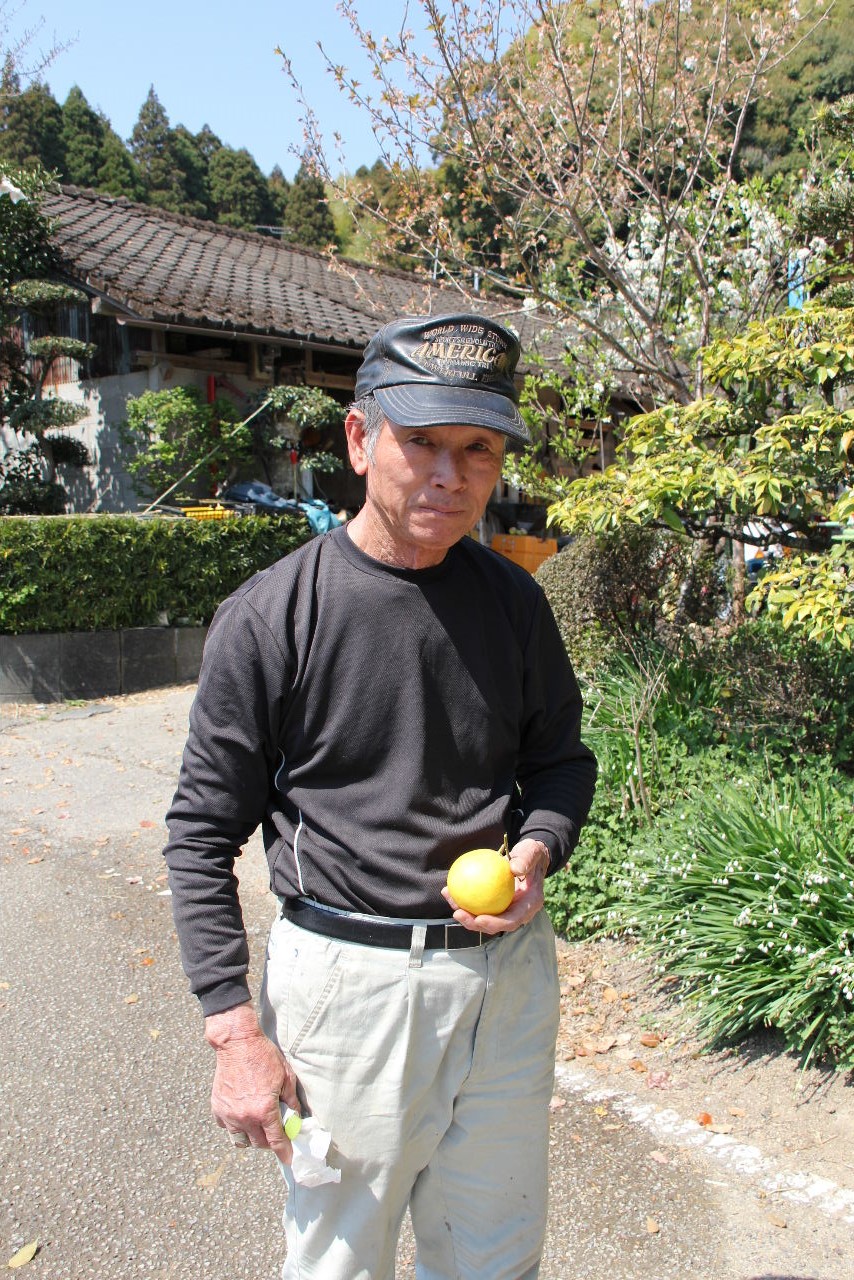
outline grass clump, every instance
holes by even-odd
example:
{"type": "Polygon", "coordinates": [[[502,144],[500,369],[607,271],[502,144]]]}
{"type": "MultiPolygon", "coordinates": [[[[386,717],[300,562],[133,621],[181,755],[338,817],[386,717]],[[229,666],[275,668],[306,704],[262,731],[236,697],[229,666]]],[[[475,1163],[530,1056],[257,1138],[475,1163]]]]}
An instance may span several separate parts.
{"type": "Polygon", "coordinates": [[[806,786],[792,780],[780,786],[726,786],[650,832],[643,850],[637,848],[617,886],[618,902],[608,913],[608,927],[638,935],[643,948],[655,957],[659,971],[682,978],[684,994],[695,1004],[700,1028],[713,1044],[735,1040],[763,1027],[777,1030],[788,1047],[804,1054],[807,1060],[827,1058],[841,1068],[854,1068],[854,873],[850,852],[854,846],[854,790],[826,769],[806,786]]]}

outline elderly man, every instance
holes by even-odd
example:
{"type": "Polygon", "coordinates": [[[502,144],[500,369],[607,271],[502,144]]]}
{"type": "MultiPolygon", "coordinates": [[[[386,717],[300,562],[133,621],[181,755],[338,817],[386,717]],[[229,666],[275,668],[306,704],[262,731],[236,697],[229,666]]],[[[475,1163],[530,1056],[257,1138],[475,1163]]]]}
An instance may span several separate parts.
{"type": "Polygon", "coordinates": [[[238,1144],[273,1150],[288,1181],[285,1278],[389,1280],[404,1212],[411,1211],[421,1280],[517,1280],[538,1275],[546,1217],[548,1126],[559,1004],[554,938],[543,904],[543,878],[565,866],[590,808],[596,763],[579,738],[581,706],[578,688],[544,595],[529,574],[469,538],[500,476],[505,444],[526,441],[513,376],[520,349],[512,332],[482,316],[463,314],[396,321],[378,332],[367,348],[345,428],[351,464],[366,481],[366,502],[353,521],[311,542],[252,579],[220,607],[209,634],[166,850],[184,967],[205,1014],[206,1038],[216,1052],[212,1113],[238,1144]],[[248,951],[233,870],[234,858],[260,821],[279,909],[269,942],[258,1020],[247,985],[248,951]],[[449,866],[466,849],[501,846],[506,837],[517,888],[502,916],[473,916],[453,903],[445,883],[449,866]],[[328,1161],[340,1171],[340,1183],[311,1188],[294,1181],[279,1103],[311,1115],[333,1137],[328,1161]]]}

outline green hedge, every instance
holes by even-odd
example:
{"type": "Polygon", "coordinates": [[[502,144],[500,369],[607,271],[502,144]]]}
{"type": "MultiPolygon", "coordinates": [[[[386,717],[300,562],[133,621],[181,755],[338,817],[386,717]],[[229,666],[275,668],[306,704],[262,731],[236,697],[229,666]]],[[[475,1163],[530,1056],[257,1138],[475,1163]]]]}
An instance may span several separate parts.
{"type": "Polygon", "coordinates": [[[220,602],[252,574],[280,558],[309,539],[312,531],[302,516],[232,518],[224,520],[100,515],[96,516],[0,517],[0,634],[107,630],[152,625],[166,617],[170,624],[208,624],[220,602]]]}

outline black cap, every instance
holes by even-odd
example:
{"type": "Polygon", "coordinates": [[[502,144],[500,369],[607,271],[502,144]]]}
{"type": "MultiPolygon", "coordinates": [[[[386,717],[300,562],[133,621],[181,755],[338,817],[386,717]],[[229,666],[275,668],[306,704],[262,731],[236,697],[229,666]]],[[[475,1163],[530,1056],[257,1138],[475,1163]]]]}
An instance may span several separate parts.
{"type": "Polygon", "coordinates": [[[372,393],[390,421],[404,427],[424,427],[459,424],[485,427],[500,432],[516,442],[527,443],[531,437],[517,407],[518,396],[513,377],[520,354],[520,344],[512,332],[488,318],[473,313],[401,319],[385,325],[368,344],[357,377],[355,393],[357,399],[372,393]]]}

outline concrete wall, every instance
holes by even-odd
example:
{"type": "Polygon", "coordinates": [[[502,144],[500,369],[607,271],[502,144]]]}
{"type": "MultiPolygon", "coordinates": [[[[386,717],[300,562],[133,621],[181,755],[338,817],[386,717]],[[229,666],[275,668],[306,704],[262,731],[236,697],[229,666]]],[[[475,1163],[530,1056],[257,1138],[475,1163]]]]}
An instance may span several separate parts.
{"type": "Polygon", "coordinates": [[[198,677],[206,628],[145,627],[108,632],[16,635],[0,635],[0,702],[48,702],[120,695],[168,685],[194,682],[198,677]]]}

